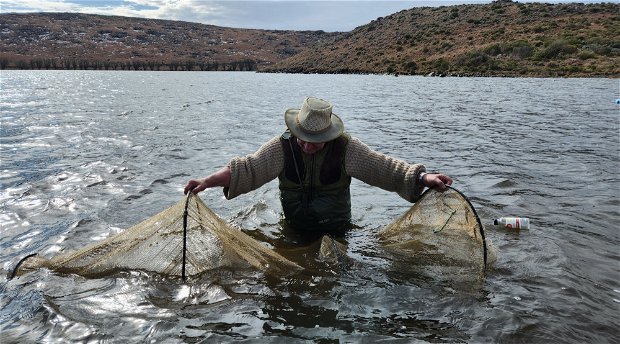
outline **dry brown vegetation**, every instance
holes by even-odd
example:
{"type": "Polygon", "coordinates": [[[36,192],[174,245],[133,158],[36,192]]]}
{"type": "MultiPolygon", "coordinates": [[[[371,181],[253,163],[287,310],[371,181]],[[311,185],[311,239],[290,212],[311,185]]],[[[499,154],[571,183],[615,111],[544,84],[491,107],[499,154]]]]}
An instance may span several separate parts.
{"type": "Polygon", "coordinates": [[[489,4],[416,8],[402,11],[360,27],[331,43],[313,47],[264,70],[309,73],[378,73],[438,75],[546,76],[593,76],[620,77],[620,3],[584,4],[576,3],[564,4],[518,3],[506,0],[502,0],[489,4]]]}
{"type": "Polygon", "coordinates": [[[320,31],[282,31],[239,29],[176,21],[69,13],[40,13],[36,14],[0,14],[0,47],[2,52],[0,67],[5,68],[36,69],[118,69],[171,70],[255,70],[258,65],[276,62],[296,54],[307,46],[314,45],[337,35],[320,31]]]}
{"type": "Polygon", "coordinates": [[[0,68],[43,69],[230,70],[255,70],[273,72],[316,73],[371,73],[445,75],[620,77],[620,3],[576,4],[519,3],[508,0],[499,0],[489,4],[412,8],[373,21],[346,33],[326,33],[322,31],[282,31],[238,29],[175,21],[77,14],[0,14],[0,68]]]}

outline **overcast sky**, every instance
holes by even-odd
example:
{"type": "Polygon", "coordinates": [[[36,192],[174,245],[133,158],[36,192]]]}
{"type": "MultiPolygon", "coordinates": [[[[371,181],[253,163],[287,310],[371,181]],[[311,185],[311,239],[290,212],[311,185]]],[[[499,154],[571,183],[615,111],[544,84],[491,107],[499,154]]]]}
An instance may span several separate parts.
{"type": "MultiPolygon", "coordinates": [[[[21,12],[71,12],[178,20],[229,27],[242,28],[300,30],[348,31],[373,20],[406,9],[423,6],[439,6],[459,4],[489,3],[492,1],[478,0],[436,0],[432,1],[424,0],[392,1],[388,0],[376,1],[220,1],[195,0],[0,0],[0,13],[21,12]]],[[[542,1],[522,0],[518,2],[542,2],[555,3],[576,2],[586,3],[606,1],[582,0],[577,1],[565,0],[548,0],[542,1]]],[[[619,0],[608,0],[612,2],[619,0]]]]}

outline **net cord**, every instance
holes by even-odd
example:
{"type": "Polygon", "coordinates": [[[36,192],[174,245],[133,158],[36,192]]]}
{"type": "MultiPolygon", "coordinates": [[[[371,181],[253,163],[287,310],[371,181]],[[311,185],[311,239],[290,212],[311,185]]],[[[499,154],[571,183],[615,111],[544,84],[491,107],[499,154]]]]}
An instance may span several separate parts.
{"type": "Polygon", "coordinates": [[[192,191],[189,191],[186,199],[183,216],[183,240],[182,263],[182,280],[185,281],[186,279],[186,261],[187,241],[187,229],[188,207],[190,198],[193,193],[192,191]]]}

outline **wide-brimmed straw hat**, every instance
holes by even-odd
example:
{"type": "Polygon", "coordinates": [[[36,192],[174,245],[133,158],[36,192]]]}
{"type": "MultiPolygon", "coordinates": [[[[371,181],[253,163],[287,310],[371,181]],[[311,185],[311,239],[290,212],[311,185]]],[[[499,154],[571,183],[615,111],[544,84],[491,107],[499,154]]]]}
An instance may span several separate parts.
{"type": "Polygon", "coordinates": [[[307,142],[314,143],[321,143],[330,141],[339,137],[344,132],[344,126],[342,121],[337,115],[332,112],[332,106],[328,101],[313,97],[306,97],[303,103],[301,109],[288,109],[285,113],[285,123],[295,137],[307,142]]]}

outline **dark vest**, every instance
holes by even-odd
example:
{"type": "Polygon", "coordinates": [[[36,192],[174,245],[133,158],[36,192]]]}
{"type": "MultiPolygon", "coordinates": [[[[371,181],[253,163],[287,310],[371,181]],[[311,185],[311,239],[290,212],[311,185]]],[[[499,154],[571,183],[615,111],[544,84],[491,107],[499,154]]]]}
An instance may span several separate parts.
{"type": "Polygon", "coordinates": [[[313,155],[303,153],[294,136],[288,131],[281,136],[281,142],[284,153],[284,168],[279,177],[280,198],[287,223],[295,229],[314,231],[334,231],[340,229],[351,221],[351,210],[350,189],[351,177],[346,174],[344,166],[345,151],[350,137],[346,132],[338,138],[327,143],[321,151],[313,155]]]}

